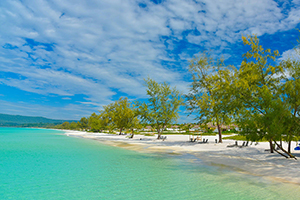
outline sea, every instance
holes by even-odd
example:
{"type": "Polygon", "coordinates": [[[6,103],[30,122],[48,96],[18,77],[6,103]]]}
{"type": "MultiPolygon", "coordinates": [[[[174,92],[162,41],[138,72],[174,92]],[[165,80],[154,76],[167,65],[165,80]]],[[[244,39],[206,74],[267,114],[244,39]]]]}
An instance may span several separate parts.
{"type": "Polygon", "coordinates": [[[110,199],[143,199],[147,200],[156,199],[184,199],[220,199],[224,200],[243,199],[300,199],[300,185],[285,183],[234,171],[229,168],[206,164],[190,155],[175,155],[164,153],[148,153],[135,151],[103,144],[98,141],[67,136],[62,131],[43,129],[21,128],[0,128],[0,200],[13,199],[27,199],[34,200],[51,199],[55,200],[60,199],[110,199]]]}

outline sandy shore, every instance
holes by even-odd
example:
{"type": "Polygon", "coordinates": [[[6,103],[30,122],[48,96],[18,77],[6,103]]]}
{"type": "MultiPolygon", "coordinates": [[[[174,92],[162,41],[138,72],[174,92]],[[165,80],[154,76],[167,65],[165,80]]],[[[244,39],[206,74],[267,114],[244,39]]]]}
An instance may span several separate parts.
{"type": "MultiPolygon", "coordinates": [[[[163,141],[156,139],[156,136],[135,135],[133,139],[129,139],[124,135],[116,135],[101,133],[92,133],[76,131],[66,131],[65,134],[69,136],[80,137],[90,139],[98,140],[106,144],[133,150],[147,152],[159,152],[177,154],[190,154],[194,156],[209,165],[215,165],[232,169],[241,173],[245,173],[270,179],[283,182],[288,182],[300,185],[300,152],[292,150],[293,154],[299,158],[298,160],[291,159],[287,159],[276,153],[272,154],[265,150],[270,148],[268,142],[261,142],[256,145],[254,144],[242,148],[236,147],[226,147],[235,143],[235,140],[223,140],[223,143],[215,143],[216,136],[203,136],[202,138],[208,139],[208,143],[189,142],[189,135],[167,135],[167,139],[163,141]]],[[[294,141],[292,144],[292,149],[297,145],[294,141]]],[[[239,145],[242,145],[242,141],[239,141],[239,145]]],[[[288,144],[284,144],[285,149],[288,144]]]]}

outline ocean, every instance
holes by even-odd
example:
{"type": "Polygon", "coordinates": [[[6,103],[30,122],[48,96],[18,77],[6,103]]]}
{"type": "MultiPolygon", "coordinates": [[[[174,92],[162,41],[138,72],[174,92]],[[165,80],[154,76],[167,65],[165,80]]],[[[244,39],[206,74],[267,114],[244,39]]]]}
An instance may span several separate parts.
{"type": "Polygon", "coordinates": [[[190,155],[174,155],[163,153],[144,153],[106,145],[94,140],[65,136],[62,131],[40,129],[18,128],[0,128],[0,199],[73,199],[204,199],[246,199],[299,199],[300,193],[299,185],[278,182],[233,171],[225,167],[208,165],[190,155]]]}

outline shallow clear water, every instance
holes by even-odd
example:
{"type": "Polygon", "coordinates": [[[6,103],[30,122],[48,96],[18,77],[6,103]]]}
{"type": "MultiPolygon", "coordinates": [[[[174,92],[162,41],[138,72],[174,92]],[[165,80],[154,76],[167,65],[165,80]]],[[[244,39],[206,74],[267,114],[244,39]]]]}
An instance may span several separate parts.
{"type": "Polygon", "coordinates": [[[199,161],[195,163],[189,161],[192,157],[184,156],[173,156],[162,154],[147,154],[104,145],[97,141],[64,136],[60,131],[37,129],[11,128],[0,128],[0,199],[148,199],[276,199],[298,199],[300,192],[300,187],[296,185],[268,181],[260,177],[254,177],[241,174],[218,167],[205,165],[199,161]]]}

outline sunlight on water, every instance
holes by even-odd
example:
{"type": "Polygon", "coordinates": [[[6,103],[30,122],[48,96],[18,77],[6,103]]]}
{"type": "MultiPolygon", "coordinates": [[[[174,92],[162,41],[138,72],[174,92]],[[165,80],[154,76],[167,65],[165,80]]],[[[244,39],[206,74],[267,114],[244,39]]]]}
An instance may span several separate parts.
{"type": "Polygon", "coordinates": [[[162,154],[147,154],[104,145],[97,141],[68,137],[58,131],[38,129],[8,128],[0,128],[0,199],[276,199],[296,199],[300,196],[299,185],[289,184],[269,181],[262,178],[245,175],[213,166],[208,166],[198,161],[194,163],[190,162],[191,156],[173,156],[162,154]]]}

